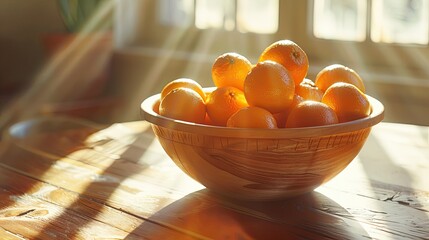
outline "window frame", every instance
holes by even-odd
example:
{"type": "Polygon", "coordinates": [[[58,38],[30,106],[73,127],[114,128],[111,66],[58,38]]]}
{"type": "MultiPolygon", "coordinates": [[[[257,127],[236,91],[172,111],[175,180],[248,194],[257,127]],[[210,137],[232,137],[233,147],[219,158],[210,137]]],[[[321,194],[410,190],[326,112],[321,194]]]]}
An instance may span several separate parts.
{"type": "Polygon", "coordinates": [[[350,66],[363,73],[373,74],[377,72],[382,74],[417,78],[421,79],[429,76],[424,62],[429,62],[429,49],[428,44],[411,44],[391,43],[375,42],[371,40],[371,1],[368,0],[367,9],[366,37],[364,41],[351,41],[328,39],[317,38],[313,33],[314,0],[302,1],[307,4],[306,8],[310,17],[307,20],[307,32],[300,31],[297,37],[297,41],[306,49],[310,59],[321,65],[325,65],[337,62],[350,66]],[[333,48],[335,52],[332,54],[329,53],[333,48]]]}
{"type": "MultiPolygon", "coordinates": [[[[261,51],[272,42],[282,39],[292,39],[306,51],[310,62],[309,78],[314,78],[317,72],[324,66],[335,63],[340,63],[368,75],[384,74],[392,76],[417,78],[422,83],[426,84],[426,79],[429,75],[425,63],[429,61],[429,50],[428,45],[421,45],[377,43],[370,40],[371,1],[368,0],[367,8],[367,27],[365,40],[360,42],[317,38],[313,33],[313,5],[315,0],[298,1],[290,0],[279,0],[279,28],[277,32],[272,34],[242,33],[235,28],[232,32],[220,29],[199,29],[193,24],[185,28],[163,25],[157,20],[160,4],[153,0],[149,0],[144,6],[145,15],[138,27],[139,29],[132,40],[128,42],[128,46],[146,47],[160,49],[165,49],[175,52],[187,52],[191,54],[205,55],[210,59],[224,52],[235,51],[247,56],[252,61],[256,61],[261,51]]],[[[195,22],[195,13],[192,20],[195,22]]]]}

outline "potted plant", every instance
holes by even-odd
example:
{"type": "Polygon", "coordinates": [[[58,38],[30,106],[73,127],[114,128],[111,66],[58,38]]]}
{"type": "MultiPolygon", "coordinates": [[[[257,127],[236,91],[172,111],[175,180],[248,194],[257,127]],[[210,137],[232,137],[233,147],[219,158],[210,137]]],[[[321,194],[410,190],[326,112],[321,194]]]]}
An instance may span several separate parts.
{"type": "Polygon", "coordinates": [[[90,18],[100,6],[102,2],[107,2],[103,0],[58,0],[58,4],[60,9],[60,12],[66,27],[67,27],[68,31],[73,32],[78,32],[83,30],[83,28],[90,18]]]}
{"type": "Polygon", "coordinates": [[[97,106],[101,99],[105,97],[109,78],[112,52],[112,36],[111,29],[114,5],[114,0],[57,0],[58,9],[65,26],[65,32],[50,33],[45,35],[42,40],[47,59],[47,64],[52,69],[49,74],[49,81],[51,86],[55,85],[57,89],[50,92],[50,102],[46,111],[58,112],[75,110],[81,113],[83,111],[89,114],[94,113],[94,109],[82,109],[88,106],[97,106]]]}
{"type": "Polygon", "coordinates": [[[59,12],[64,24],[66,32],[58,33],[49,33],[46,40],[49,49],[47,49],[48,53],[50,54],[63,44],[73,40],[78,37],[84,38],[85,37],[90,37],[94,38],[94,36],[111,39],[111,33],[113,5],[113,0],[57,0],[56,4],[58,5],[59,12]]]}

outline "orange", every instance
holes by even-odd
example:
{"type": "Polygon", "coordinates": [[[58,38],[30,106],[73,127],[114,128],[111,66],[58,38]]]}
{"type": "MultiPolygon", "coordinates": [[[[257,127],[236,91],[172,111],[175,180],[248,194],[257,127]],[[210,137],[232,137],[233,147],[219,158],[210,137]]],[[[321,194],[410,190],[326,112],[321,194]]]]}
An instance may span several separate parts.
{"type": "Polygon", "coordinates": [[[322,102],[326,104],[332,108],[336,113],[340,122],[345,122],[354,120],[366,117],[370,114],[371,108],[370,103],[366,95],[355,86],[348,83],[338,82],[330,86],[323,95],[322,102]]]}
{"type": "Polygon", "coordinates": [[[248,74],[244,83],[244,94],[249,105],[254,106],[261,107],[273,113],[277,113],[286,110],[289,106],[292,103],[295,91],[295,87],[294,82],[290,76],[288,71],[281,65],[272,61],[263,61],[265,62],[260,62],[255,65],[248,74]]]}
{"type": "Polygon", "coordinates": [[[295,85],[299,85],[302,80],[306,77],[309,66],[308,58],[304,50],[294,42],[290,40],[280,40],[269,45],[262,53],[259,58],[259,62],[270,60],[274,61],[283,65],[289,72],[292,78],[295,83],[295,85]]]}
{"type": "Polygon", "coordinates": [[[214,125],[212,121],[208,115],[209,114],[206,114],[204,122],[205,125],[214,125]]]}
{"type": "Polygon", "coordinates": [[[158,99],[153,106],[154,113],[155,111],[158,115],[159,113],[159,108],[161,100],[159,99],[158,99]]]}
{"type": "Polygon", "coordinates": [[[268,128],[270,129],[277,128],[277,123],[275,119],[272,114],[268,111],[262,108],[249,106],[239,110],[230,117],[227,122],[227,127],[248,128],[268,128]]]}
{"type": "Polygon", "coordinates": [[[163,116],[175,119],[180,120],[197,123],[204,123],[205,118],[206,114],[206,107],[204,102],[200,95],[195,91],[191,89],[185,88],[176,88],[169,92],[161,101],[159,107],[159,114],[163,116]]]}
{"type": "Polygon", "coordinates": [[[243,91],[237,88],[229,86],[224,87],[220,87],[211,92],[207,94],[206,104],[208,116],[213,124],[220,126],[226,126],[227,121],[231,115],[232,115],[240,109],[249,106],[244,95],[243,91]]]}
{"type": "Polygon", "coordinates": [[[312,80],[306,78],[297,86],[296,87],[295,92],[300,96],[306,100],[308,100],[321,101],[323,94],[323,93],[315,84],[312,80]]]}
{"type": "Polygon", "coordinates": [[[237,53],[225,53],[219,56],[214,62],[212,68],[212,79],[216,87],[231,86],[235,87],[243,91],[243,84],[246,76],[250,70],[252,66],[251,62],[245,57],[237,53]]]}
{"type": "Polygon", "coordinates": [[[195,91],[205,100],[206,96],[205,92],[203,90],[201,85],[196,81],[192,79],[186,78],[178,78],[166,84],[163,88],[161,92],[161,98],[159,99],[163,99],[171,90],[181,87],[187,88],[191,89],[195,91]]]}
{"type": "Polygon", "coordinates": [[[289,128],[310,127],[314,126],[318,126],[334,124],[338,123],[338,119],[334,110],[327,105],[321,102],[308,100],[300,103],[291,111],[288,118],[286,122],[286,127],[289,128]]]}
{"type": "Polygon", "coordinates": [[[316,86],[324,92],[326,91],[328,87],[337,82],[344,82],[349,83],[354,85],[364,93],[365,93],[365,87],[363,81],[356,71],[343,65],[339,64],[335,64],[324,67],[317,75],[315,81],[316,86]]]}
{"type": "Polygon", "coordinates": [[[304,99],[300,96],[296,94],[295,94],[292,102],[290,106],[284,111],[277,113],[273,114],[274,118],[276,119],[278,128],[284,128],[286,123],[286,121],[291,110],[295,107],[300,103],[304,101],[304,99]]]}

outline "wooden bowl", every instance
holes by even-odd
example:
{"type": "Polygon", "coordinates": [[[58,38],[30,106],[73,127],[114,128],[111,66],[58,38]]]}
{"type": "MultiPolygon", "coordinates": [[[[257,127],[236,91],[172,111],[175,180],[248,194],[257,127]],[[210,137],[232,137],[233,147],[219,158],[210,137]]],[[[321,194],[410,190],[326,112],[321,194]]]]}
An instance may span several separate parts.
{"type": "Polygon", "coordinates": [[[357,155],[363,146],[370,132],[372,126],[380,122],[384,115],[384,107],[377,99],[368,96],[372,106],[372,112],[368,117],[350,122],[326,126],[303,128],[260,129],[247,129],[220,127],[191,123],[172,119],[161,116],[153,110],[159,101],[160,95],[158,94],[144,100],[141,105],[142,118],[151,123],[154,132],[165,151],[180,169],[194,179],[208,188],[222,195],[234,198],[249,200],[278,200],[310,192],[342,171],[357,155]]]}

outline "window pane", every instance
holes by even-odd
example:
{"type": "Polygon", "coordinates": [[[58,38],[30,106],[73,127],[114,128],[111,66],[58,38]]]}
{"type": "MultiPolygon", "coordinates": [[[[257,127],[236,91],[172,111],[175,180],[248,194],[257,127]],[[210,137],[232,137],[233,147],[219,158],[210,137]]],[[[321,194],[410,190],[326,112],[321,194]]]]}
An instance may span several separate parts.
{"type": "Polygon", "coordinates": [[[237,5],[237,27],[240,32],[270,33],[275,33],[278,29],[278,24],[279,4],[278,0],[238,0],[237,5]]]}
{"type": "Polygon", "coordinates": [[[193,22],[194,0],[160,0],[160,19],[161,23],[165,25],[176,26],[190,26],[193,22]]]}
{"type": "Polygon", "coordinates": [[[427,44],[429,32],[428,27],[428,0],[397,0],[393,1],[373,0],[372,9],[371,39],[376,42],[395,43],[406,43],[427,44]]]}
{"type": "Polygon", "coordinates": [[[235,26],[234,19],[234,1],[226,0],[216,0],[218,1],[210,0],[196,0],[196,19],[195,23],[196,27],[201,29],[214,28],[223,28],[226,30],[233,30],[235,26]]]}
{"type": "Polygon", "coordinates": [[[366,36],[367,1],[361,0],[314,0],[313,31],[314,35],[319,38],[344,40],[359,41],[364,41],[366,36]]]}

